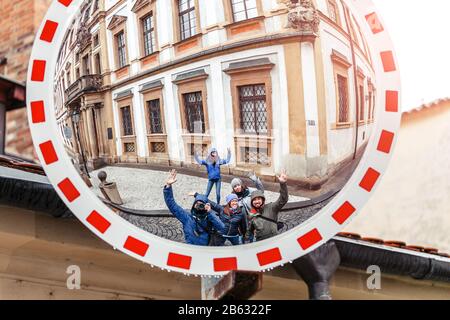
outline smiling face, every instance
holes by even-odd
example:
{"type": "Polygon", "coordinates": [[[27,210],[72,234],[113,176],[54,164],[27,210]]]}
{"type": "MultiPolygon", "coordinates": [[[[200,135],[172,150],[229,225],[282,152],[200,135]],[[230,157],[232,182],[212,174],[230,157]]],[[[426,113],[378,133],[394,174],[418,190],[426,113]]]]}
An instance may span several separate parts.
{"type": "Polygon", "coordinates": [[[235,193],[239,193],[242,192],[242,185],[238,185],[240,184],[236,185],[233,189],[233,190],[235,193]]]}
{"type": "Polygon", "coordinates": [[[252,206],[256,209],[257,209],[261,208],[264,203],[264,199],[261,197],[257,197],[252,200],[252,206]]]}
{"type": "Polygon", "coordinates": [[[238,207],[238,201],[237,199],[233,199],[230,203],[230,207],[233,209],[237,209],[238,207]]]}

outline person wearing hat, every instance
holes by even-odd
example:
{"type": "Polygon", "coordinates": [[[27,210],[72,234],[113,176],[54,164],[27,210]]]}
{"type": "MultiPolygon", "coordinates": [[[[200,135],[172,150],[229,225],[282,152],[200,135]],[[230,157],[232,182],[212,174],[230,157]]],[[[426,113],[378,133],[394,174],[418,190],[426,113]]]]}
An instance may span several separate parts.
{"type": "Polygon", "coordinates": [[[226,240],[230,241],[232,245],[238,245],[243,243],[243,238],[247,231],[247,220],[244,212],[240,209],[238,198],[236,194],[231,194],[226,197],[226,204],[222,209],[218,208],[212,203],[212,208],[217,212],[219,212],[220,219],[221,219],[225,226],[225,230],[219,240],[218,245],[222,246],[225,244],[226,240]]]}
{"type": "MultiPolygon", "coordinates": [[[[224,246],[227,240],[233,245],[238,245],[243,243],[243,238],[247,231],[247,221],[245,215],[240,208],[237,195],[231,194],[226,197],[226,205],[222,206],[209,200],[212,210],[218,213],[220,220],[224,223],[225,227],[223,232],[214,234],[212,240],[210,243],[211,246],[224,246]]],[[[197,197],[201,196],[197,193],[191,193],[189,194],[197,197]]]]}
{"type": "Polygon", "coordinates": [[[284,169],[281,174],[277,177],[280,184],[280,197],[274,202],[265,204],[266,199],[263,192],[259,190],[253,191],[250,196],[250,200],[251,208],[248,213],[248,232],[247,237],[250,242],[255,241],[259,241],[270,238],[278,234],[277,224],[278,220],[278,215],[281,210],[288,201],[289,195],[288,196],[287,181],[288,178],[284,169]]]}
{"type": "Polygon", "coordinates": [[[184,209],[179,206],[174,199],[172,186],[177,180],[176,176],[177,174],[176,170],[172,170],[167,180],[163,191],[165,203],[170,211],[182,224],[186,243],[195,245],[206,246],[210,244],[210,241],[216,232],[221,233],[225,232],[225,225],[211,208],[208,198],[202,195],[196,195],[193,205],[190,211],[184,209]]]}
{"type": "Polygon", "coordinates": [[[221,192],[221,179],[220,166],[225,165],[229,163],[231,159],[231,151],[228,147],[227,159],[223,160],[219,156],[216,148],[211,148],[208,156],[205,160],[201,160],[198,156],[197,152],[194,153],[194,157],[196,161],[199,165],[205,165],[207,170],[208,176],[208,183],[206,191],[205,196],[208,197],[214,185],[215,185],[217,203],[220,204],[221,192]]]}
{"type": "MultiPolygon", "coordinates": [[[[250,198],[251,192],[249,188],[243,183],[241,179],[236,177],[231,182],[232,192],[237,195],[238,199],[239,205],[246,217],[251,208],[250,198]]],[[[264,187],[261,181],[254,172],[250,173],[248,177],[252,180],[255,185],[256,189],[262,191],[264,194],[264,187]]]]}

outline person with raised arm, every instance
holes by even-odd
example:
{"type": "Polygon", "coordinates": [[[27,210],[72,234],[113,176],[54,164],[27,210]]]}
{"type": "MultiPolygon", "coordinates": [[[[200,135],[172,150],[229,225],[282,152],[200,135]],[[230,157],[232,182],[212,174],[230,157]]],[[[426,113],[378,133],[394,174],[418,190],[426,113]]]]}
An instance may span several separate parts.
{"type": "Polygon", "coordinates": [[[219,156],[216,148],[212,148],[209,152],[208,157],[204,160],[200,159],[195,151],[194,157],[196,161],[199,165],[203,165],[206,166],[208,177],[208,183],[205,195],[208,198],[214,185],[216,190],[216,199],[218,204],[220,204],[221,194],[221,177],[220,166],[230,163],[231,157],[231,151],[228,147],[227,159],[221,159],[219,156]]]}
{"type": "Polygon", "coordinates": [[[173,195],[172,185],[177,181],[177,172],[173,168],[170,172],[163,190],[165,202],[169,210],[182,224],[186,243],[201,246],[208,246],[212,237],[215,232],[222,233],[224,232],[225,226],[216,213],[212,209],[207,197],[199,194],[196,196],[190,211],[182,208],[176,202],[173,195]]]}

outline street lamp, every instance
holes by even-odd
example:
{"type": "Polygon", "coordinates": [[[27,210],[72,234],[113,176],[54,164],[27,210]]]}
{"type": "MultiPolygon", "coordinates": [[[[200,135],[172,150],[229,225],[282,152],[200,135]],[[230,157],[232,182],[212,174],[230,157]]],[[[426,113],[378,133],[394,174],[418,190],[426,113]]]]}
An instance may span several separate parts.
{"type": "Polygon", "coordinates": [[[82,158],[84,168],[87,175],[90,178],[89,172],[86,163],[86,159],[83,150],[80,138],[79,131],[80,113],[78,109],[74,109],[72,115],[71,114],[72,120],[75,123],[76,127],[77,140],[79,148],[82,158]]]}

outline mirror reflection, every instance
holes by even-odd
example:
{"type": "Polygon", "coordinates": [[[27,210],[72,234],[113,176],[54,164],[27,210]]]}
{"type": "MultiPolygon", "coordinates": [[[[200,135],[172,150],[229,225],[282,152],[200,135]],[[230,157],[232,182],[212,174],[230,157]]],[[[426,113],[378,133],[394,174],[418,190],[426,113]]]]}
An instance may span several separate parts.
{"type": "Polygon", "coordinates": [[[237,245],[267,239],[300,224],[318,212],[338,193],[358,165],[370,138],[376,114],[376,82],[369,45],[364,35],[363,22],[351,9],[346,1],[336,0],[202,0],[106,0],[89,1],[85,0],[64,37],[55,72],[55,114],[67,152],[81,176],[101,200],[123,218],[145,230],[163,237],[196,245],[237,245]]]}

